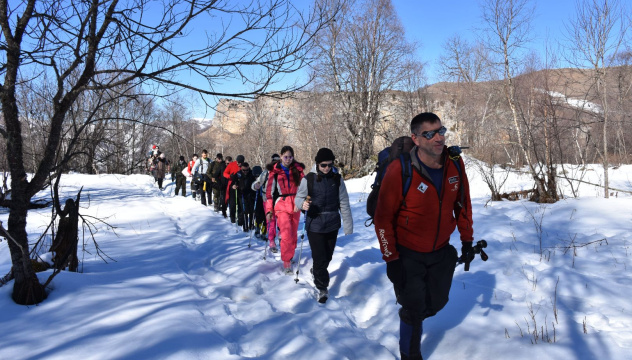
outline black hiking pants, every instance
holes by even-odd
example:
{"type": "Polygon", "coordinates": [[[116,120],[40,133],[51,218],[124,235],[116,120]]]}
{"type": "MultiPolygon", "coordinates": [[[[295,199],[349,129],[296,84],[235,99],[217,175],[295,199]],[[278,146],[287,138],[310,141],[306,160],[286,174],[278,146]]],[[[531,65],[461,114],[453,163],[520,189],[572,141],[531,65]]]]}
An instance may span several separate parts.
{"type": "Polygon", "coordinates": [[[175,191],[175,192],[176,197],[179,193],[179,190],[182,189],[182,196],[185,197],[186,195],[186,178],[185,176],[177,175],[175,179],[176,179],[175,184],[176,182],[175,191]]]}
{"type": "Polygon", "coordinates": [[[313,269],[314,283],[317,289],[324,290],[329,287],[330,277],[328,270],[328,266],[331,261],[336,244],[338,232],[338,230],[326,233],[320,233],[308,231],[307,234],[312,254],[313,262],[313,269]]]}
{"type": "Polygon", "coordinates": [[[240,197],[241,195],[238,190],[233,189],[230,185],[229,192],[229,198],[228,205],[230,212],[230,219],[233,224],[237,221],[238,225],[243,226],[242,209],[239,208],[241,205],[240,197]]]}
{"type": "Polygon", "coordinates": [[[397,300],[402,306],[399,312],[400,320],[400,350],[402,354],[414,358],[420,354],[420,344],[422,328],[422,323],[425,318],[433,316],[447,304],[458,255],[453,245],[449,245],[430,253],[421,253],[399,246],[398,247],[403,268],[403,284],[401,288],[395,288],[397,300]]]}
{"type": "Polygon", "coordinates": [[[208,205],[212,205],[212,201],[211,182],[209,181],[204,181],[199,184],[198,189],[198,194],[200,194],[201,198],[201,204],[203,205],[207,205],[207,198],[208,200],[208,205]]]}
{"type": "Polygon", "coordinates": [[[213,186],[212,191],[213,197],[214,211],[219,212],[221,209],[223,201],[224,202],[222,198],[220,201],[221,195],[220,186],[217,182],[213,182],[211,183],[213,186]]]}

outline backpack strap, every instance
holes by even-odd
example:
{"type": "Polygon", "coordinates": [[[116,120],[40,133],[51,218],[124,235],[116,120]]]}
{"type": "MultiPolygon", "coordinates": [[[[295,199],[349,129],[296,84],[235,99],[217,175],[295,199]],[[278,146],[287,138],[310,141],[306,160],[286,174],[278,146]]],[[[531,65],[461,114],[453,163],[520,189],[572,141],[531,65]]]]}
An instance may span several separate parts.
{"type": "Polygon", "coordinates": [[[273,203],[273,207],[276,203],[276,202],[280,195],[278,189],[278,175],[276,172],[274,175],[274,179],[272,193],[273,203]]]}
{"type": "Polygon", "coordinates": [[[402,189],[403,205],[405,205],[405,199],[411,185],[412,179],[412,163],[410,153],[404,151],[399,157],[401,166],[402,174],[402,189]]]}
{"type": "MultiPolygon", "coordinates": [[[[463,182],[462,170],[458,158],[452,160],[455,165],[457,169],[459,174],[459,178],[461,182],[461,185],[459,189],[460,195],[460,202],[459,200],[458,205],[461,209],[464,207],[463,202],[464,204],[464,199],[465,193],[464,195],[462,180],[463,182]]],[[[457,220],[460,213],[460,209],[456,215],[457,220]]]]}
{"type": "Polygon", "coordinates": [[[314,178],[315,174],[311,172],[305,176],[305,177],[307,181],[308,195],[311,198],[313,194],[314,178]]]}

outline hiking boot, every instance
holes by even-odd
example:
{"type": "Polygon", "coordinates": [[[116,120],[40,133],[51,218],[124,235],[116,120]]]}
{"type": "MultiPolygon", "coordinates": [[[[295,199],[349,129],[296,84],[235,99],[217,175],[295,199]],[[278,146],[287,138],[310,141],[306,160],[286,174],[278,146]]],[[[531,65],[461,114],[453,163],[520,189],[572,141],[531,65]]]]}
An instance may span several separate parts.
{"type": "Polygon", "coordinates": [[[285,275],[291,275],[293,274],[291,262],[289,261],[284,261],[283,264],[283,271],[285,275]]]}
{"type": "Polygon", "coordinates": [[[328,290],[326,289],[319,289],[318,300],[318,302],[324,304],[328,299],[328,290]]]}
{"type": "Polygon", "coordinates": [[[291,268],[292,263],[290,262],[292,261],[283,261],[283,267],[286,268],[291,268]]]}

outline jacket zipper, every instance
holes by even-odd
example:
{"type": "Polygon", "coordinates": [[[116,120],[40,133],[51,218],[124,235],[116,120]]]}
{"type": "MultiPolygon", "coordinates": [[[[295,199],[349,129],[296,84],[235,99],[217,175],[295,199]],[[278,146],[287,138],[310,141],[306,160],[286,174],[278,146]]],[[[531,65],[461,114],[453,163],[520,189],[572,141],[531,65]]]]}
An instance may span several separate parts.
{"type": "Polygon", "coordinates": [[[444,162],[444,168],[442,180],[443,183],[441,187],[441,194],[437,195],[439,196],[439,215],[437,224],[437,228],[436,232],[435,239],[432,250],[434,252],[436,248],[436,245],[438,241],[438,237],[440,232],[441,219],[442,215],[442,204],[443,196],[445,189],[445,181],[444,181],[447,174],[447,170],[448,164],[447,162],[444,162]]]}

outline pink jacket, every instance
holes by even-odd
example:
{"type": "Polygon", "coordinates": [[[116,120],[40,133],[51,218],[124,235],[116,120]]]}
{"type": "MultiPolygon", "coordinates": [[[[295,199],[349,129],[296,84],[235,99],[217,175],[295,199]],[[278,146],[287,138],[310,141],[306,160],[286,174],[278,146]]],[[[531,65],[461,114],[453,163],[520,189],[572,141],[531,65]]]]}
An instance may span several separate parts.
{"type": "Polygon", "coordinates": [[[266,187],[266,202],[264,208],[266,212],[276,213],[274,211],[281,211],[289,213],[294,213],[294,200],[298,190],[298,186],[293,179],[296,175],[298,178],[298,184],[300,184],[300,180],[304,177],[303,171],[305,166],[299,162],[293,161],[289,166],[290,177],[289,182],[287,175],[281,166],[280,162],[274,164],[269,172],[266,187]],[[273,203],[273,196],[275,187],[277,190],[278,197],[276,203],[273,203]]]}

